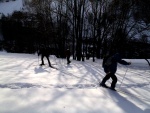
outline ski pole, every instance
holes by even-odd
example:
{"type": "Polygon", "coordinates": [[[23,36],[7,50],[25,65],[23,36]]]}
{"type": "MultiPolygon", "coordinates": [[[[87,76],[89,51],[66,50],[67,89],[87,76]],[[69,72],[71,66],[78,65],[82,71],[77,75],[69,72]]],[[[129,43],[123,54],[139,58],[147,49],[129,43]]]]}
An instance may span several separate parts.
{"type": "Polygon", "coordinates": [[[39,64],[39,54],[38,56],[38,66],[39,64]]]}
{"type": "Polygon", "coordinates": [[[56,56],[55,55],[53,56],[56,64],[57,66],[56,56]]]}
{"type": "Polygon", "coordinates": [[[119,90],[123,82],[125,77],[128,70],[128,66],[126,70],[126,71],[122,80],[119,88],[119,90]]]}

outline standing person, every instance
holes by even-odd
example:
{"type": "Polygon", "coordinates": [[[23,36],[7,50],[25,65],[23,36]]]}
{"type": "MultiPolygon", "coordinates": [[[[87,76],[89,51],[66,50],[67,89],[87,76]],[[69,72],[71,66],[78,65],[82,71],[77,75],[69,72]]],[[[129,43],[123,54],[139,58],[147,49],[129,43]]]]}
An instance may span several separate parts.
{"type": "Polygon", "coordinates": [[[70,58],[70,50],[68,49],[67,48],[66,52],[67,64],[70,64],[71,63],[70,58]]]}
{"type": "Polygon", "coordinates": [[[52,67],[49,59],[49,52],[48,48],[43,45],[41,45],[39,49],[38,56],[41,55],[41,59],[42,63],[41,62],[40,66],[45,65],[44,62],[44,57],[46,57],[48,61],[49,66],[52,67]]]}
{"type": "Polygon", "coordinates": [[[115,74],[117,70],[117,63],[119,63],[125,65],[130,65],[131,63],[132,62],[127,62],[124,60],[122,60],[121,55],[118,53],[115,54],[111,56],[108,56],[103,59],[103,65],[102,65],[106,74],[106,76],[105,76],[100,84],[100,86],[108,88],[108,86],[104,83],[111,78],[112,78],[112,81],[110,89],[114,90],[115,91],[116,91],[115,88],[117,82],[117,78],[115,74]]]}

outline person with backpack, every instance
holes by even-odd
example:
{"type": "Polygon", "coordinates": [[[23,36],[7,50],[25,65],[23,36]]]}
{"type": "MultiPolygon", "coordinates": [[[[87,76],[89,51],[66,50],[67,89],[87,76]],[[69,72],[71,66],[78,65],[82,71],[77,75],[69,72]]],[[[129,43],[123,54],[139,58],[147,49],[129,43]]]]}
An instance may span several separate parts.
{"type": "Polygon", "coordinates": [[[105,76],[100,84],[100,86],[104,87],[109,88],[105,83],[106,83],[106,81],[110,79],[111,77],[112,79],[112,81],[110,89],[114,90],[115,91],[116,91],[115,88],[117,82],[117,78],[115,74],[117,70],[117,63],[119,63],[125,65],[129,65],[132,63],[130,62],[126,62],[124,59],[123,61],[120,53],[117,53],[113,55],[112,56],[108,55],[105,57],[104,57],[103,61],[102,66],[104,69],[105,74],[106,72],[106,76],[105,76]]]}
{"type": "Polygon", "coordinates": [[[38,56],[41,55],[41,59],[42,63],[41,62],[40,66],[45,65],[44,62],[44,57],[46,57],[50,68],[51,66],[52,68],[49,58],[49,51],[48,47],[44,46],[46,45],[41,45],[39,49],[38,56]]]}

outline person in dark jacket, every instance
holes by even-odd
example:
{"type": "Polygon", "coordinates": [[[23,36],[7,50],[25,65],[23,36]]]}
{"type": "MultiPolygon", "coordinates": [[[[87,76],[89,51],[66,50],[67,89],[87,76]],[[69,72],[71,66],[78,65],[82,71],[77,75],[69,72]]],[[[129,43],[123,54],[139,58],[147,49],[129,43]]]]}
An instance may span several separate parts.
{"type": "Polygon", "coordinates": [[[70,58],[70,50],[68,49],[67,48],[66,52],[67,64],[70,64],[71,63],[70,58]]]}
{"type": "Polygon", "coordinates": [[[43,45],[42,45],[39,50],[38,55],[38,56],[41,55],[41,59],[42,63],[41,62],[40,66],[45,65],[44,62],[44,57],[46,57],[48,61],[49,66],[52,67],[49,59],[49,49],[43,45]]]}
{"type": "Polygon", "coordinates": [[[117,63],[119,63],[125,65],[129,65],[132,63],[128,62],[124,61],[126,60],[122,60],[121,55],[118,53],[114,54],[114,55],[104,58],[103,63],[103,65],[102,65],[104,69],[104,71],[106,74],[106,76],[105,76],[100,84],[100,86],[108,88],[108,87],[105,83],[108,79],[112,78],[112,81],[110,89],[115,90],[115,87],[117,82],[117,78],[115,74],[117,70],[117,63]]]}

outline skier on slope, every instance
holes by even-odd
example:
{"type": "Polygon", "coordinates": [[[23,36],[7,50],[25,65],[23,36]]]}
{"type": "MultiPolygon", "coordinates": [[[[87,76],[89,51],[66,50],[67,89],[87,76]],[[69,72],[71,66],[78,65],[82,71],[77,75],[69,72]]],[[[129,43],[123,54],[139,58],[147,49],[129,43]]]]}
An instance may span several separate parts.
{"type": "Polygon", "coordinates": [[[100,84],[100,86],[108,88],[108,87],[105,83],[108,79],[112,78],[112,81],[110,89],[114,90],[115,92],[115,87],[117,82],[117,78],[115,74],[117,70],[117,63],[119,63],[125,65],[130,65],[131,63],[132,62],[127,62],[124,60],[122,60],[121,53],[122,52],[119,52],[111,56],[109,56],[109,55],[104,58],[103,61],[102,67],[104,68],[104,72],[106,73],[106,76],[105,76],[100,84]]]}
{"type": "Polygon", "coordinates": [[[49,51],[48,47],[45,47],[45,45],[41,45],[39,49],[38,56],[41,55],[41,59],[42,63],[41,62],[40,66],[45,65],[44,62],[44,57],[46,57],[48,61],[49,67],[52,67],[49,59],[49,51]]]}

